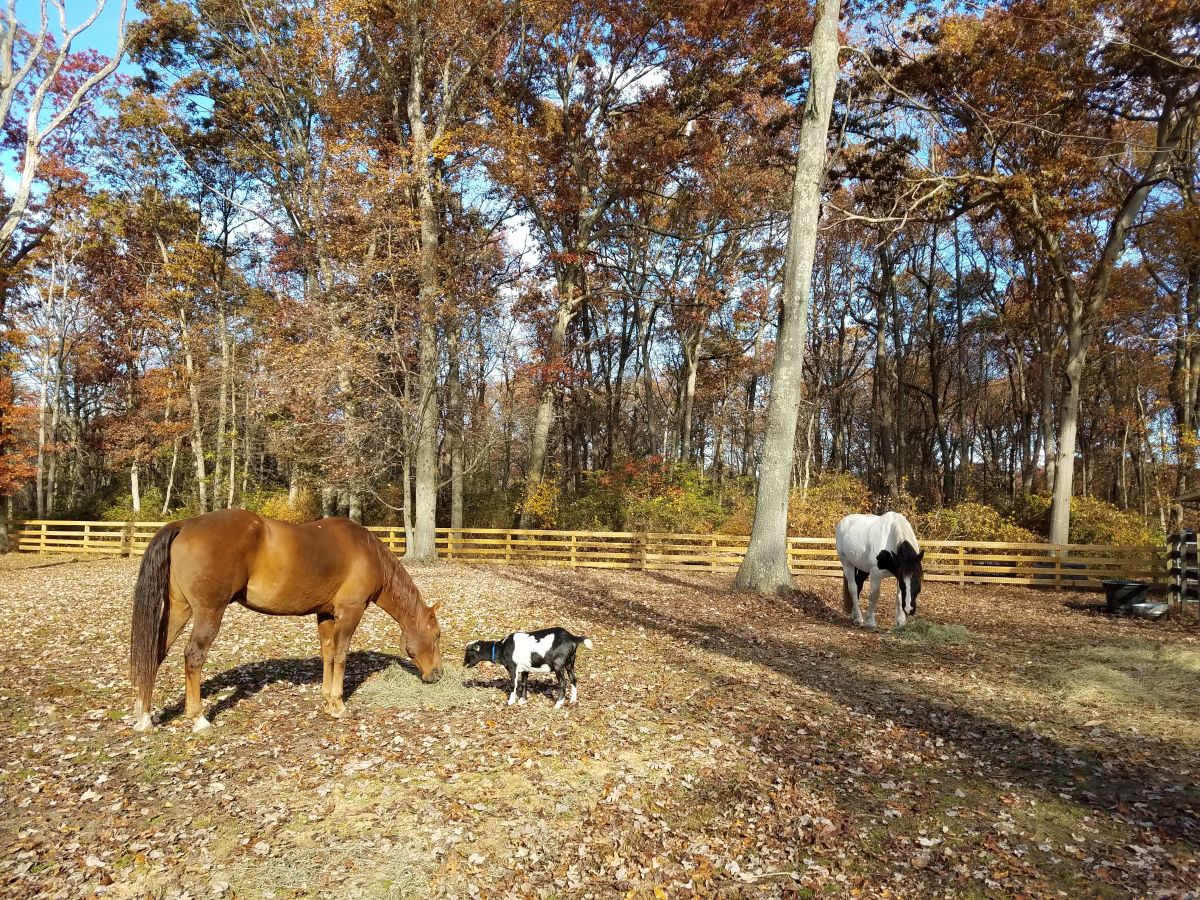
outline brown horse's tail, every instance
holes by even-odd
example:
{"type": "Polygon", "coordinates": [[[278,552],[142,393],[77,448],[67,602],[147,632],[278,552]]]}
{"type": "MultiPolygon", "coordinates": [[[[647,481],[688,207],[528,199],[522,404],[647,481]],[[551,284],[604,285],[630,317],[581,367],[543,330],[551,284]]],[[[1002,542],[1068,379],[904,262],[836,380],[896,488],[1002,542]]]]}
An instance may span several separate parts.
{"type": "Polygon", "coordinates": [[[136,714],[140,716],[150,714],[154,684],[164,647],[166,624],[166,613],[170,580],[170,548],[181,527],[179,523],[170,523],[159,530],[150,541],[144,552],[134,593],[131,636],[130,675],[136,698],[136,714]]]}
{"type": "Polygon", "coordinates": [[[852,614],[853,610],[853,604],[847,579],[843,576],[842,580],[844,612],[848,615],[852,614]]]}

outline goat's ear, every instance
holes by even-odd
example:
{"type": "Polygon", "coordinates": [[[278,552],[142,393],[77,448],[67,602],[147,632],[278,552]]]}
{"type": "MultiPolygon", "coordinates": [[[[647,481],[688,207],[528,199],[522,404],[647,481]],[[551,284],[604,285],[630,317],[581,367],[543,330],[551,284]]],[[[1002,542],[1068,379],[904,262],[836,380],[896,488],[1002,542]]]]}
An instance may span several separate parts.
{"type": "Polygon", "coordinates": [[[894,572],[895,564],[893,554],[887,550],[883,550],[878,554],[876,562],[877,568],[884,571],[894,572]]]}
{"type": "Polygon", "coordinates": [[[919,559],[917,560],[923,560],[923,559],[925,555],[925,551],[923,548],[918,554],[917,558],[919,559]]]}
{"type": "Polygon", "coordinates": [[[436,613],[441,606],[443,601],[439,599],[433,603],[430,607],[430,611],[436,613]]]}

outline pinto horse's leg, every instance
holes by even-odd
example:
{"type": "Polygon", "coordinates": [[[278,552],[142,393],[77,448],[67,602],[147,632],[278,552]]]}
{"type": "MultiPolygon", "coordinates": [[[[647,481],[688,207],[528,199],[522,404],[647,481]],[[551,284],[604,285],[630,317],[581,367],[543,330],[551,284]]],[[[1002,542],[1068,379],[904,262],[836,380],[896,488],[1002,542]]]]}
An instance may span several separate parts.
{"type": "Polygon", "coordinates": [[[882,579],[882,573],[872,571],[870,578],[870,589],[866,622],[867,629],[873,629],[877,628],[875,612],[876,605],[880,591],[880,587],[882,579]]]}
{"type": "Polygon", "coordinates": [[[844,573],[845,587],[850,603],[850,610],[853,624],[860,626],[864,623],[859,605],[860,585],[856,576],[858,571],[855,566],[843,560],[842,565],[844,573]]]}
{"type": "Polygon", "coordinates": [[[905,627],[906,623],[906,615],[903,608],[902,597],[899,583],[897,587],[896,606],[896,611],[894,629],[898,630],[905,627]]]}
{"type": "Polygon", "coordinates": [[[327,700],[327,712],[336,718],[340,718],[347,714],[343,699],[345,664],[352,636],[362,617],[366,604],[365,603],[345,605],[335,616],[333,629],[332,682],[329,696],[327,700]]]}
{"type": "Polygon", "coordinates": [[[321,695],[327,703],[330,699],[333,674],[335,619],[332,615],[319,613],[316,618],[323,666],[321,695]]]}
{"type": "Polygon", "coordinates": [[[207,730],[212,726],[204,716],[201,703],[201,673],[209,648],[219,629],[225,607],[222,605],[215,609],[203,608],[193,611],[195,619],[185,653],[185,668],[186,690],[185,715],[193,720],[193,731],[199,733],[207,730]]]}

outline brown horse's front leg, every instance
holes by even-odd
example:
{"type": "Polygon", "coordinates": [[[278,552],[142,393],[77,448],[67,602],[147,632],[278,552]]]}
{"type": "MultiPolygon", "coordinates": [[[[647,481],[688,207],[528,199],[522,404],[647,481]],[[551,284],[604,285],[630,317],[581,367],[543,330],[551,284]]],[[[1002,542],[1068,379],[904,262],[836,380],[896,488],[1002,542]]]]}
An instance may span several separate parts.
{"type": "Polygon", "coordinates": [[[324,613],[317,613],[317,622],[323,667],[321,695],[328,702],[331,695],[331,690],[333,667],[333,657],[335,636],[335,619],[332,615],[324,613]]]}
{"type": "Polygon", "coordinates": [[[195,618],[188,645],[185,651],[185,668],[186,692],[185,715],[193,720],[193,732],[203,732],[212,726],[203,714],[201,703],[201,672],[207,653],[220,626],[224,608],[218,610],[202,609],[194,611],[195,618]]]}
{"type": "Polygon", "coordinates": [[[327,712],[338,719],[346,714],[343,695],[345,664],[352,636],[360,621],[365,608],[365,603],[345,607],[339,610],[335,619],[331,694],[327,699],[327,712]]]}

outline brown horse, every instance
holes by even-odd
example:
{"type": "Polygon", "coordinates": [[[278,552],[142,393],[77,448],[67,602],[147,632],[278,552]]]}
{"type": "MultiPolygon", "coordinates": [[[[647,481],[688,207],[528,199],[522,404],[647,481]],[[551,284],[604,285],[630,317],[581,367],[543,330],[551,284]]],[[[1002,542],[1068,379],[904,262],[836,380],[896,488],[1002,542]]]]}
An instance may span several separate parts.
{"type": "Polygon", "coordinates": [[[142,561],[134,596],[131,645],[131,678],[135,693],[135,731],[150,729],[153,689],[158,668],[189,618],[194,621],[185,653],[186,715],[194,720],[194,732],[211,727],[201,710],[201,669],[227,606],[234,601],[254,611],[272,615],[316,615],[324,668],[322,692],[331,716],[344,716],[343,687],[345,662],[352,636],[367,606],[373,602],[394,618],[404,632],[406,654],[414,661],[424,682],[435,683],[443,673],[436,606],[426,607],[414,582],[394,555],[365,528],[347,519],[327,519],[299,525],[268,519],[241,509],[214,512],[163,526],[149,542],[142,561]]]}

